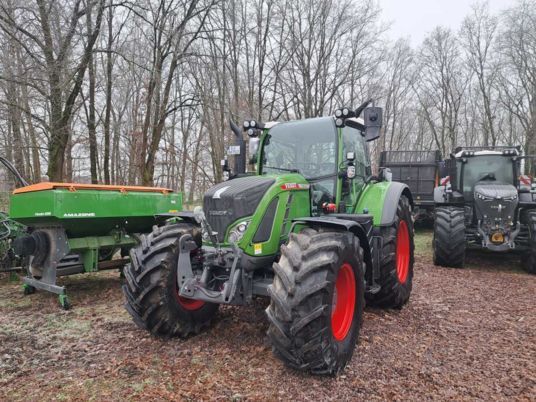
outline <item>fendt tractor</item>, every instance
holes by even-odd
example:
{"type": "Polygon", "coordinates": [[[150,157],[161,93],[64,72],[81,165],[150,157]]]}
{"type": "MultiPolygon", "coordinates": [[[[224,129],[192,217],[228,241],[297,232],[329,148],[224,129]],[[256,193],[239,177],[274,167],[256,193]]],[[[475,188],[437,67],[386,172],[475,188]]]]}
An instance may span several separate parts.
{"type": "Polygon", "coordinates": [[[495,252],[519,251],[522,255],[523,266],[528,273],[536,274],[536,195],[530,175],[522,175],[522,166],[533,162],[534,156],[521,156],[521,147],[458,147],[446,162],[447,176],[441,179],[441,185],[434,189],[435,212],[434,235],[433,243],[435,264],[448,267],[464,267],[466,248],[484,249],[495,252]]]}
{"type": "Polygon", "coordinates": [[[166,224],[143,236],[139,245],[131,250],[131,263],[124,268],[126,307],[136,323],[156,335],[187,337],[208,327],[220,304],[246,305],[256,296],[270,297],[270,303],[266,311],[269,321],[268,338],[276,355],[291,367],[317,374],[337,374],[351,358],[359,333],[365,301],[373,305],[398,309],[408,301],[412,287],[413,267],[413,249],[412,196],[406,185],[385,180],[382,174],[372,176],[367,142],[379,137],[383,109],[369,106],[370,100],[354,111],[347,108],[337,110],[334,117],[324,117],[278,123],[245,122],[255,173],[233,172],[232,179],[216,185],[205,193],[202,209],[171,215],[166,224]]]}

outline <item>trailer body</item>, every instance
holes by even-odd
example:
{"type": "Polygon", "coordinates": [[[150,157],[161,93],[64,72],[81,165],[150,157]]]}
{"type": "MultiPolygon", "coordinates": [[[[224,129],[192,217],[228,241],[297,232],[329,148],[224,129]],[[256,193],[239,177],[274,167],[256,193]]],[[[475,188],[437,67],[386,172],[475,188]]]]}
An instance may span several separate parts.
{"type": "Polygon", "coordinates": [[[392,174],[392,180],[406,184],[413,195],[415,207],[414,214],[416,221],[433,218],[434,200],[433,196],[435,187],[439,184],[440,172],[442,164],[440,152],[436,150],[432,151],[426,151],[418,150],[416,151],[406,150],[400,151],[385,151],[381,152],[379,166],[382,168],[389,168],[392,174]]]}

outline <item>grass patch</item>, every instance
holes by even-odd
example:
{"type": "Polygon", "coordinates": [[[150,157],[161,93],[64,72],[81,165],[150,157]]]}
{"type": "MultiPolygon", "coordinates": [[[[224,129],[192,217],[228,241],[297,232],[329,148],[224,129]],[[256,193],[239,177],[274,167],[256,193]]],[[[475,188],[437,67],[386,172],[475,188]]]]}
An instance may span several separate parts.
{"type": "Polygon", "coordinates": [[[432,241],[433,237],[433,231],[430,229],[420,229],[415,231],[414,244],[415,242],[415,253],[417,256],[432,257],[433,255],[432,241]]]}
{"type": "Polygon", "coordinates": [[[58,335],[64,337],[72,337],[76,338],[80,337],[82,338],[90,334],[91,328],[91,322],[86,319],[82,320],[78,319],[72,319],[74,317],[64,316],[51,315],[47,317],[46,328],[56,330],[58,335]]]}
{"type": "Polygon", "coordinates": [[[31,307],[32,303],[32,302],[31,298],[27,297],[29,298],[0,298],[0,308],[26,308],[31,307]]]}

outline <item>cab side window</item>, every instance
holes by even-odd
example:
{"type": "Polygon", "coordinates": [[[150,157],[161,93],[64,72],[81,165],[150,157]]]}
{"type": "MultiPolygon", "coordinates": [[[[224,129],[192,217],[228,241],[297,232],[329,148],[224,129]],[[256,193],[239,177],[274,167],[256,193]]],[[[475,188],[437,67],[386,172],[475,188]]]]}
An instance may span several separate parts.
{"type": "Polygon", "coordinates": [[[370,166],[366,143],[364,138],[358,130],[348,127],[344,127],[342,131],[343,149],[343,159],[345,159],[347,152],[355,152],[355,158],[354,162],[356,170],[356,178],[353,180],[357,183],[363,184],[368,173],[370,166]]]}

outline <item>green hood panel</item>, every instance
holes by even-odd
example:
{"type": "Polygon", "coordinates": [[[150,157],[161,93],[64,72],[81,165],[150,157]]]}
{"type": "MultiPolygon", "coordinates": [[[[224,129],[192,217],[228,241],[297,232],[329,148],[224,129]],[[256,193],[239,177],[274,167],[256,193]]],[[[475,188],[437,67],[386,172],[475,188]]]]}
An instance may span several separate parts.
{"type": "MultiPolygon", "coordinates": [[[[287,239],[292,220],[296,218],[310,215],[310,199],[308,182],[300,174],[286,174],[284,175],[264,175],[260,177],[274,180],[272,184],[264,194],[252,215],[247,219],[251,219],[248,227],[238,245],[248,255],[257,257],[273,255],[279,252],[280,244],[287,239]],[[272,222],[269,236],[266,241],[254,242],[258,230],[267,230],[270,226],[270,221],[272,222]],[[274,202],[277,205],[274,212],[274,202]]],[[[245,219],[241,217],[227,228],[224,243],[228,245],[229,230],[236,224],[245,219]]],[[[261,238],[267,238],[264,234],[261,238]]]]}

